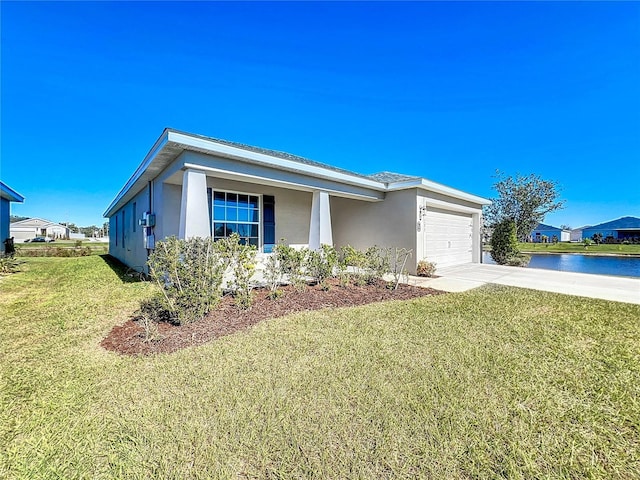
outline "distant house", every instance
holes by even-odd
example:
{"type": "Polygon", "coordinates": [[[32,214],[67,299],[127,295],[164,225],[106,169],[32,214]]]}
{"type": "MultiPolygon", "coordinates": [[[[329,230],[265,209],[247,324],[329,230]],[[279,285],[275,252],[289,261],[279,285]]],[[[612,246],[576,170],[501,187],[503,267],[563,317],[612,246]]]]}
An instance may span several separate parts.
{"type": "Polygon", "coordinates": [[[291,245],[319,249],[322,244],[363,248],[373,246],[406,248],[414,252],[406,268],[413,273],[419,260],[433,261],[440,267],[481,261],[481,225],[482,207],[491,201],[420,177],[383,172],[372,175],[363,175],[306,159],[295,155],[208,137],[166,129],[104,213],[109,220],[110,254],[130,266],[143,268],[156,241],[174,235],[180,238],[204,237],[223,238],[237,232],[243,242],[253,245],[262,253],[269,253],[277,242],[284,241],[291,245]]]}
{"type": "Polygon", "coordinates": [[[585,226],[580,227],[570,230],[570,241],[575,242],[581,242],[583,239],[583,230],[584,230],[590,227],[589,225],[585,225],[585,226]]]}
{"type": "Polygon", "coordinates": [[[10,202],[21,203],[24,201],[24,197],[0,181],[0,252],[4,252],[5,248],[4,241],[11,236],[10,229],[10,202]]]}
{"type": "Polygon", "coordinates": [[[582,238],[591,238],[598,233],[602,235],[602,240],[605,241],[609,238],[616,241],[628,240],[629,241],[640,242],[640,218],[629,216],[585,228],[582,233],[582,238]]]}
{"type": "Polygon", "coordinates": [[[532,242],[537,243],[548,242],[552,242],[554,237],[556,237],[557,241],[567,242],[571,240],[570,231],[540,223],[536,227],[532,232],[530,238],[532,242]]]}
{"type": "Polygon", "coordinates": [[[11,235],[16,243],[23,242],[28,239],[40,236],[56,239],[69,237],[69,229],[63,225],[40,218],[31,218],[16,222],[10,224],[10,229],[11,235]]]}

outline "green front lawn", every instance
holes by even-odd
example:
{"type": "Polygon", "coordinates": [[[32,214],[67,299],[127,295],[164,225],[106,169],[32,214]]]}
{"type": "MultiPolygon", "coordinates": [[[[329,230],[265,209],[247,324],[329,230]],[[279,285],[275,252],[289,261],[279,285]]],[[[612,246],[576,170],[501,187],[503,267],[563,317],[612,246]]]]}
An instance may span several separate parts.
{"type": "Polygon", "coordinates": [[[582,243],[576,243],[560,242],[555,244],[551,243],[518,243],[520,251],[527,253],[568,253],[595,254],[640,255],[640,244],[631,244],[627,245],[621,244],[601,244],[599,245],[593,244],[585,248],[582,243]]]}
{"type": "Polygon", "coordinates": [[[100,349],[99,342],[113,326],[122,323],[151,292],[152,284],[124,281],[99,255],[76,258],[27,258],[22,273],[0,278],[0,478],[490,478],[640,478],[640,306],[495,286],[412,301],[377,304],[356,308],[310,312],[264,322],[251,329],[200,347],[152,357],[126,358],[100,349]]]}

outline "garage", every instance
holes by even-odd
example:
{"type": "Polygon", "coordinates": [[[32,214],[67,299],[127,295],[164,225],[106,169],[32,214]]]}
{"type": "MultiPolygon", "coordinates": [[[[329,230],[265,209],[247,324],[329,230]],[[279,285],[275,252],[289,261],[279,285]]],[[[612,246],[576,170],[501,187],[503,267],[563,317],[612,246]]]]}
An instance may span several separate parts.
{"type": "Polygon", "coordinates": [[[425,218],[424,252],[426,260],[436,263],[438,268],[473,262],[473,216],[469,214],[431,208],[427,210],[425,218]]]}

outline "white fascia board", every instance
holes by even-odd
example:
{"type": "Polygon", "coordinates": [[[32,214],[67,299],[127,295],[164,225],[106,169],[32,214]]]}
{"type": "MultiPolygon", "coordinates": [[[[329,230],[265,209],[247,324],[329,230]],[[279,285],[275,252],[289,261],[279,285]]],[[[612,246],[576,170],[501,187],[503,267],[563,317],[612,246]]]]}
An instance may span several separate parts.
{"type": "Polygon", "coordinates": [[[455,189],[423,178],[423,179],[412,180],[401,182],[388,183],[388,191],[392,191],[413,188],[418,188],[442,194],[459,199],[482,205],[489,205],[492,203],[490,200],[455,189]]]}
{"type": "Polygon", "coordinates": [[[117,195],[103,214],[105,218],[109,217],[112,210],[127,193],[132,186],[138,181],[156,157],[159,152],[168,142],[168,137],[169,131],[166,129],[145,157],[143,161],[117,195]]]}
{"type": "Polygon", "coordinates": [[[5,184],[0,181],[0,196],[11,202],[20,203],[24,202],[24,197],[14,190],[5,184]]]}
{"type": "Polygon", "coordinates": [[[236,171],[232,171],[212,167],[208,167],[198,164],[184,163],[183,167],[186,169],[191,169],[203,171],[209,173],[215,173],[234,180],[241,181],[247,181],[251,183],[265,184],[265,182],[281,187],[311,192],[320,190],[325,191],[334,195],[342,197],[375,202],[384,200],[380,198],[354,193],[344,192],[320,187],[316,188],[298,183],[288,181],[266,178],[259,176],[244,173],[236,171]]]}
{"type": "Polygon", "coordinates": [[[425,200],[427,208],[431,206],[436,208],[441,209],[462,213],[469,214],[477,214],[483,211],[479,208],[473,208],[456,204],[454,203],[434,199],[426,198],[425,200]]]}
{"type": "Polygon", "coordinates": [[[169,141],[174,142],[220,155],[246,159],[273,167],[289,170],[295,170],[313,176],[326,178],[331,180],[384,191],[386,190],[384,183],[341,172],[315,165],[311,165],[291,160],[284,159],[261,153],[255,152],[232,146],[221,144],[214,141],[195,137],[175,132],[169,132],[169,141]]]}

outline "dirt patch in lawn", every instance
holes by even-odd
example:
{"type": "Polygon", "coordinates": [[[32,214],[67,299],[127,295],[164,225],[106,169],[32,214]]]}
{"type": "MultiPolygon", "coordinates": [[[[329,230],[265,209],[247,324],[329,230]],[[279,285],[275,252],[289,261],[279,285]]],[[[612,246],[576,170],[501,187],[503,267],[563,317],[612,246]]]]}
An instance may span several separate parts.
{"type": "Polygon", "coordinates": [[[236,307],[232,296],[224,296],[220,306],[200,321],[186,325],[178,326],[164,322],[159,322],[153,339],[146,340],[145,328],[139,318],[129,320],[125,324],[114,327],[101,344],[105,349],[128,355],[144,355],[173,352],[186,347],[200,345],[221,337],[246,329],[265,319],[274,318],[297,312],[333,308],[347,307],[389,300],[404,300],[446,293],[435,289],[400,284],[397,290],[388,289],[384,281],[374,285],[342,287],[333,283],[328,291],[317,286],[308,286],[302,293],[289,286],[282,287],[283,295],[275,300],[267,299],[267,290],[259,289],[254,291],[254,301],[250,309],[243,310],[236,307]]]}

